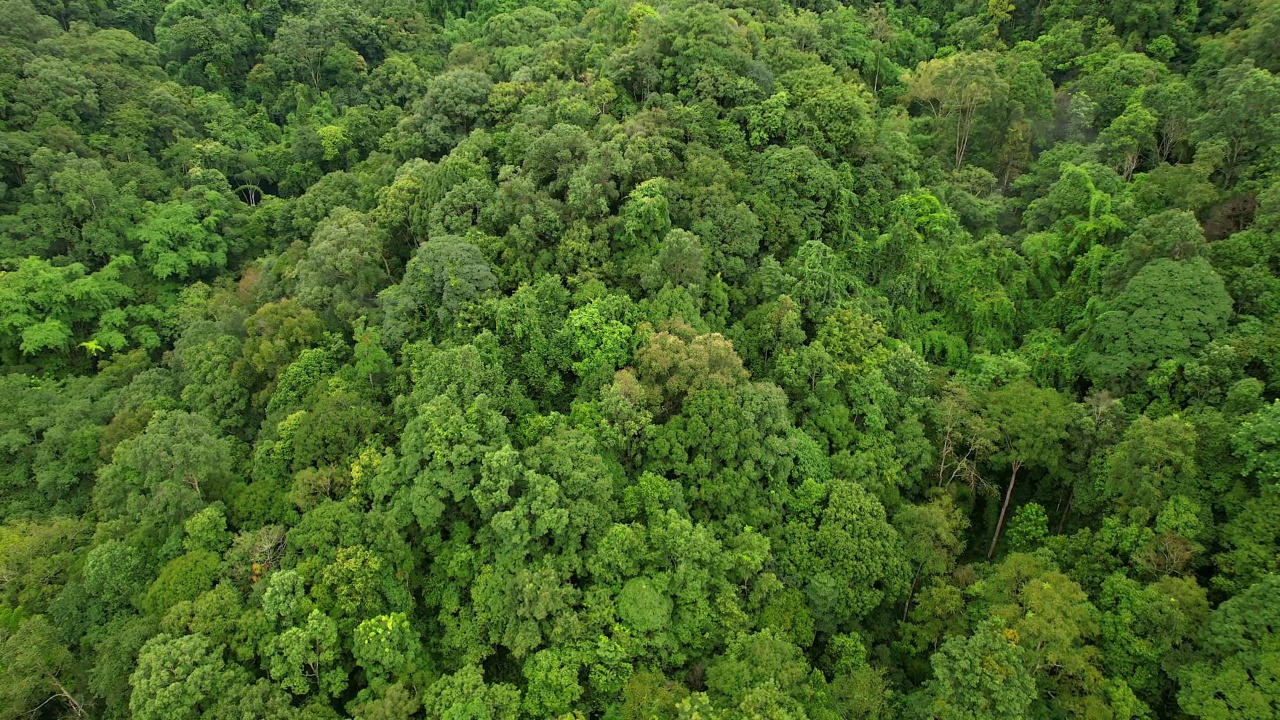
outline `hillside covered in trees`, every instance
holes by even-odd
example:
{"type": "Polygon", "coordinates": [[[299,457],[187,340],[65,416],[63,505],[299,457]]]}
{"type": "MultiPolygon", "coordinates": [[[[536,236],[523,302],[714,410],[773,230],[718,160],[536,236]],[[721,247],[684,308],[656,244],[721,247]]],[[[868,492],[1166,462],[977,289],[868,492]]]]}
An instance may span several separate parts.
{"type": "Polygon", "coordinates": [[[1246,0],[550,0],[0,0],[0,720],[767,720],[1266,719],[1280,717],[1280,1],[1246,0]]]}

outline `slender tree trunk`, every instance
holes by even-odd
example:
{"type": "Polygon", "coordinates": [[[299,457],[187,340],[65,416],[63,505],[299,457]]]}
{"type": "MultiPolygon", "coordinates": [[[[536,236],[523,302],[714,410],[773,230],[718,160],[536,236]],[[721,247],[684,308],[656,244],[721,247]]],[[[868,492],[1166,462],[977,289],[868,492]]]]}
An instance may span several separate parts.
{"type": "Polygon", "coordinates": [[[52,679],[59,695],[63,698],[73,711],[77,717],[81,717],[85,714],[82,706],[71,693],[70,694],[56,677],[52,679]]]}
{"type": "Polygon", "coordinates": [[[951,455],[951,445],[950,432],[947,431],[943,439],[943,446],[940,455],[939,478],[938,487],[943,487],[945,479],[945,471],[947,466],[947,462],[951,455]]]}
{"type": "Polygon", "coordinates": [[[957,113],[956,136],[955,169],[961,169],[966,154],[974,116],[976,112],[976,104],[962,104],[957,113]]]}
{"type": "Polygon", "coordinates": [[[910,586],[908,596],[904,605],[902,620],[904,623],[907,619],[910,605],[911,604],[916,586],[923,568],[923,561],[918,566],[910,586]]]}
{"type": "Polygon", "coordinates": [[[1141,159],[1137,152],[1126,155],[1122,168],[1122,172],[1125,182],[1129,182],[1131,180],[1136,168],[1140,163],[1141,159]]]}
{"type": "Polygon", "coordinates": [[[1066,506],[1062,514],[1057,530],[1057,534],[1062,534],[1066,523],[1071,513],[1074,496],[1074,483],[1070,489],[1066,502],[1066,506]]]}
{"type": "Polygon", "coordinates": [[[198,478],[189,474],[185,479],[185,483],[195,491],[198,497],[203,498],[202,492],[198,478]]]}
{"type": "Polygon", "coordinates": [[[1016,477],[1021,465],[1021,461],[1015,461],[1013,465],[1011,477],[1004,499],[998,521],[989,550],[987,558],[989,560],[993,558],[1005,522],[1007,511],[1016,482],[1016,477]]]}
{"type": "Polygon", "coordinates": [[[878,94],[878,83],[880,74],[881,56],[880,48],[878,46],[875,61],[875,68],[873,84],[873,94],[878,94]]]}

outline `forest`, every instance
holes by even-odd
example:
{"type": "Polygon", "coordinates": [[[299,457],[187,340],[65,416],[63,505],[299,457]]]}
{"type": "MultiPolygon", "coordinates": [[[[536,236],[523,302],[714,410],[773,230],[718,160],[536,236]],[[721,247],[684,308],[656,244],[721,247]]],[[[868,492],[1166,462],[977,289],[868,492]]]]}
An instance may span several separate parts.
{"type": "Polygon", "coordinates": [[[1271,720],[1280,709],[1280,0],[30,0],[0,1],[0,720],[1271,720]]]}

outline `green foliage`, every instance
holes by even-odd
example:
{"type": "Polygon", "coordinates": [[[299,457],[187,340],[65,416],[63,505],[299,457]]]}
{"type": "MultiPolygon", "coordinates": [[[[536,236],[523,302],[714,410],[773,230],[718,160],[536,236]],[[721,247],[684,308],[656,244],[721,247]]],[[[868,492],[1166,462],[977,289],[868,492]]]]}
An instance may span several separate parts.
{"type": "Polygon", "coordinates": [[[972,636],[953,638],[944,643],[931,660],[935,678],[925,687],[921,710],[925,716],[961,720],[995,717],[1022,718],[1029,710],[1035,697],[1035,682],[1026,667],[1025,650],[1020,646],[1017,632],[1003,626],[999,620],[991,619],[980,624],[972,636]]]}
{"type": "Polygon", "coordinates": [[[665,630],[669,626],[672,602],[652,586],[651,582],[644,578],[633,578],[626,583],[618,597],[618,613],[621,619],[636,631],[641,633],[665,630]]]}
{"type": "Polygon", "coordinates": [[[356,660],[364,669],[371,685],[376,685],[412,675],[422,661],[422,652],[418,634],[410,625],[404,613],[394,613],[390,615],[382,615],[363,622],[356,628],[352,652],[356,660]]]}
{"type": "Polygon", "coordinates": [[[900,536],[886,521],[884,510],[878,500],[856,484],[841,482],[832,484],[825,505],[814,524],[796,522],[788,525],[782,544],[787,570],[804,579],[804,588],[814,617],[821,619],[819,627],[825,631],[835,628],[848,628],[873,610],[883,599],[896,597],[907,583],[908,571],[903,561],[900,536]]]}
{"type": "Polygon", "coordinates": [[[839,718],[1249,718],[1275,715],[1274,577],[1280,572],[1280,54],[1275,0],[909,3],[502,0],[394,1],[0,0],[0,717],[250,720],[835,720],[839,718]]]}
{"type": "Polygon", "coordinates": [[[115,260],[97,272],[89,273],[83,265],[75,263],[57,267],[40,258],[30,257],[18,261],[12,270],[0,271],[0,329],[4,338],[0,343],[9,363],[17,364],[20,357],[39,356],[51,352],[63,355],[70,353],[77,338],[89,338],[97,343],[97,347],[120,351],[132,344],[155,347],[154,333],[129,336],[140,331],[131,326],[129,313],[119,306],[135,294],[121,279],[122,272],[134,262],[126,256],[115,260]]]}
{"type": "Polygon", "coordinates": [[[190,552],[209,552],[220,555],[231,543],[232,537],[227,528],[227,522],[224,510],[219,505],[211,505],[192,516],[184,524],[185,535],[184,546],[190,552]]]}
{"type": "Polygon", "coordinates": [[[0,658],[4,659],[0,677],[4,682],[0,695],[0,707],[7,716],[16,717],[38,712],[52,701],[64,712],[80,714],[84,711],[83,703],[86,699],[78,686],[74,658],[69,650],[57,636],[56,630],[44,616],[37,615],[23,620],[16,630],[8,634],[0,648],[0,658]]]}
{"type": "Polygon", "coordinates": [[[1123,439],[1108,451],[1106,466],[1106,493],[1119,511],[1126,512],[1140,506],[1153,515],[1169,496],[1180,492],[1193,494],[1198,490],[1199,469],[1191,449],[1198,440],[1193,426],[1175,415],[1152,420],[1144,416],[1137,419],[1126,432],[1123,439]]]}
{"type": "Polygon", "coordinates": [[[462,328],[462,314],[469,304],[481,299],[485,293],[496,287],[496,281],[488,264],[476,246],[455,235],[434,239],[423,245],[408,262],[402,281],[383,292],[379,297],[385,313],[384,330],[388,342],[394,346],[424,331],[431,336],[447,337],[462,328]]]}
{"type": "Polygon", "coordinates": [[[1275,635],[1273,618],[1277,580],[1272,576],[1225,602],[1212,613],[1202,628],[1198,644],[1202,658],[1183,667],[1180,678],[1182,682],[1178,695],[1178,705],[1191,716],[1209,718],[1240,716],[1263,716],[1274,711],[1278,699],[1269,678],[1273,673],[1275,635]]]}
{"type": "Polygon", "coordinates": [[[238,679],[235,670],[227,667],[219,648],[210,647],[208,639],[198,633],[177,638],[162,633],[149,640],[139,653],[137,665],[130,678],[132,690],[129,707],[133,718],[199,718],[232,689],[238,679]]]}
{"type": "Polygon", "coordinates": [[[207,551],[194,551],[174,559],[164,566],[149,589],[143,602],[143,606],[149,613],[159,616],[175,604],[184,600],[190,601],[211,588],[218,577],[221,563],[217,555],[207,551]]]}
{"type": "Polygon", "coordinates": [[[271,677],[283,688],[296,695],[303,696],[314,691],[327,696],[338,696],[348,685],[348,674],[338,663],[339,642],[338,629],[333,620],[316,608],[307,617],[303,623],[286,629],[269,641],[266,653],[269,663],[271,677]]]}
{"type": "Polygon", "coordinates": [[[1019,507],[1014,513],[1009,523],[1007,538],[1011,549],[1018,551],[1030,550],[1043,541],[1049,535],[1048,518],[1044,508],[1037,503],[1029,503],[1019,507]]]}
{"type": "Polygon", "coordinates": [[[1242,473],[1253,476],[1259,485],[1269,491],[1280,481],[1280,400],[1241,421],[1239,429],[1232,437],[1232,445],[1235,453],[1245,461],[1242,473]]]}
{"type": "MultiPolygon", "coordinates": [[[[770,713],[777,717],[802,717],[806,705],[823,701],[821,680],[811,676],[812,671],[802,657],[798,648],[782,639],[773,630],[765,630],[757,634],[742,637],[730,645],[725,655],[708,669],[707,686],[713,697],[719,699],[722,707],[735,707],[744,712],[770,713]]],[[[811,707],[810,712],[819,709],[811,707]]]]}
{"type": "Polygon", "coordinates": [[[217,498],[226,488],[232,477],[234,459],[231,440],[219,435],[208,420],[201,416],[179,411],[161,411],[154,414],[143,433],[120,444],[114,451],[111,463],[102,468],[95,490],[95,503],[107,520],[118,519],[134,524],[140,530],[147,527],[166,532],[200,510],[208,500],[217,498]]]}
{"type": "Polygon", "coordinates": [[[339,207],[317,225],[306,254],[297,267],[299,300],[320,314],[330,314],[348,324],[368,312],[377,293],[389,283],[389,272],[382,241],[376,228],[361,214],[339,207]]]}
{"type": "MultiPolygon", "coordinates": [[[[163,280],[172,277],[184,281],[203,271],[218,271],[225,267],[227,260],[227,243],[218,233],[223,210],[212,208],[200,208],[184,202],[173,201],[148,209],[146,217],[135,230],[135,241],[141,245],[142,260],[156,277],[163,280]]],[[[203,199],[205,203],[221,205],[224,201],[217,193],[209,191],[203,199]]]]}
{"type": "Polygon", "coordinates": [[[1141,380],[1148,371],[1164,360],[1186,358],[1224,332],[1231,313],[1231,301],[1219,277],[1202,258],[1185,261],[1158,259],[1146,264],[1105,307],[1090,325],[1082,340],[1080,364],[1086,375],[1100,385],[1124,386],[1141,380]]]}

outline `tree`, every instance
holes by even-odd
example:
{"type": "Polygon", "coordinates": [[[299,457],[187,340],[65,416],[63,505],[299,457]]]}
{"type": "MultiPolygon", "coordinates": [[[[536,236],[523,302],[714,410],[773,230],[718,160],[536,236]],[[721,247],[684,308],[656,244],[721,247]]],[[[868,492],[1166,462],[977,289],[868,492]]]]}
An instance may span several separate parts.
{"type": "Polygon", "coordinates": [[[298,712],[291,703],[288,693],[265,679],[261,679],[254,683],[236,684],[229,688],[226,693],[220,696],[218,701],[206,716],[220,720],[289,720],[298,716],[298,712]]]}
{"type": "Polygon", "coordinates": [[[1099,646],[1108,676],[1122,678],[1153,708],[1164,704],[1164,691],[1172,685],[1166,671],[1176,667],[1175,654],[1189,651],[1209,613],[1209,607],[1205,592],[1193,579],[1168,577],[1145,586],[1118,573],[1105,579],[1098,603],[1101,612],[1099,646]]]}
{"type": "Polygon", "coordinates": [[[338,663],[340,647],[337,625],[319,609],[313,609],[302,624],[286,629],[270,641],[268,654],[271,677],[295,695],[306,695],[314,690],[328,697],[338,697],[348,685],[348,674],[338,663]]]}
{"type": "Polygon", "coordinates": [[[1036,698],[1036,684],[1025,664],[1025,651],[1016,632],[1004,626],[998,619],[993,618],[983,622],[970,637],[955,637],[947,640],[931,659],[935,678],[926,685],[923,710],[928,716],[948,720],[978,720],[982,718],[1025,718],[1036,698]]]}
{"type": "Polygon", "coordinates": [[[962,384],[954,383],[947,386],[937,404],[937,421],[939,428],[940,441],[937,486],[945,489],[958,480],[973,489],[986,486],[981,471],[985,459],[996,451],[997,428],[988,423],[981,413],[977,400],[972,392],[962,384]]]}
{"type": "Polygon", "coordinates": [[[316,227],[305,256],[297,265],[298,287],[297,295],[300,302],[314,311],[332,316],[346,324],[368,313],[378,292],[388,284],[391,273],[380,236],[367,216],[344,208],[337,208],[316,227]]]}
{"type": "Polygon", "coordinates": [[[903,611],[903,621],[907,618],[916,588],[921,581],[950,572],[954,568],[957,558],[964,548],[963,535],[968,526],[968,519],[958,510],[950,494],[935,493],[927,505],[906,505],[896,513],[893,519],[893,525],[903,539],[904,553],[914,568],[903,611]]]}
{"type": "Polygon", "coordinates": [[[429,687],[424,695],[423,706],[428,715],[447,717],[451,715],[459,717],[488,717],[494,720],[516,720],[519,716],[521,698],[519,690],[514,686],[504,683],[486,684],[481,669],[475,666],[465,666],[453,674],[443,676],[429,687]]]}
{"type": "Polygon", "coordinates": [[[220,435],[205,417],[180,411],[160,411],[155,413],[143,434],[120,443],[113,454],[112,462],[101,470],[94,497],[95,506],[104,519],[126,519],[139,524],[139,530],[150,526],[154,531],[167,532],[204,507],[205,503],[220,496],[233,476],[234,463],[231,439],[220,435]]]}
{"type": "Polygon", "coordinates": [[[488,75],[475,69],[466,68],[454,70],[436,75],[427,81],[423,92],[417,98],[413,113],[402,119],[396,131],[401,139],[397,149],[405,158],[418,156],[417,151],[430,157],[438,157],[445,154],[476,127],[481,124],[485,116],[484,111],[494,84],[488,75]]]}
{"type": "Polygon", "coordinates": [[[87,715],[86,699],[79,688],[74,657],[58,637],[56,629],[43,615],[35,615],[22,621],[17,630],[6,638],[0,646],[0,682],[0,708],[6,716],[15,717],[40,713],[52,703],[63,707],[70,716],[83,717],[87,715]]]}
{"type": "Polygon", "coordinates": [[[1122,440],[1109,450],[1106,457],[1105,486],[1110,506],[1120,513],[1126,513],[1135,508],[1145,508],[1150,516],[1154,516],[1170,496],[1182,494],[1194,497],[1201,495],[1201,474],[1193,449],[1199,439],[1192,423],[1176,416],[1167,416],[1154,420],[1141,415],[1126,431],[1122,440]]]}
{"type": "Polygon", "coordinates": [[[547,276],[532,285],[522,286],[497,309],[495,321],[496,332],[507,355],[506,364],[514,376],[521,376],[531,397],[547,402],[555,402],[565,386],[564,372],[569,367],[569,335],[563,330],[569,311],[569,294],[559,276],[547,276]]]}
{"type": "Polygon", "coordinates": [[[141,245],[141,257],[155,276],[163,280],[172,277],[183,281],[203,271],[220,271],[227,263],[227,243],[219,233],[221,221],[225,215],[225,199],[215,191],[207,191],[204,198],[209,207],[201,208],[186,202],[172,201],[147,208],[145,218],[133,232],[133,240],[141,245]]]}
{"type": "Polygon", "coordinates": [[[954,167],[958,169],[963,165],[977,113],[996,94],[1002,91],[1006,82],[997,71],[995,54],[988,52],[962,52],[945,58],[922,62],[907,80],[907,92],[903,98],[910,102],[919,102],[927,107],[936,121],[952,126],[951,141],[954,152],[954,167]]]}
{"type": "Polygon", "coordinates": [[[1203,230],[1193,213],[1183,210],[1167,210],[1144,217],[1123,242],[1107,269],[1107,283],[1114,287],[1121,288],[1144,266],[1150,261],[1162,258],[1185,260],[1204,254],[1206,244],[1203,230]]]}
{"type": "Polygon", "coordinates": [[[334,620],[312,615],[308,617],[308,637],[319,643],[319,638],[328,638],[328,624],[333,621],[344,634],[350,634],[362,619],[397,611],[404,612],[411,608],[412,600],[403,586],[395,581],[394,572],[387,562],[364,546],[355,545],[337,549],[331,562],[321,567],[310,592],[318,609],[327,612],[334,620]]]}
{"type": "Polygon", "coordinates": [[[1009,539],[1012,549],[1016,551],[1027,551],[1032,549],[1048,536],[1048,517],[1042,505],[1033,502],[1019,506],[1015,512],[1009,527],[1009,539]]]}
{"type": "Polygon", "coordinates": [[[1099,387],[1130,387],[1142,380],[1150,370],[1163,360],[1186,358],[1224,331],[1232,310],[1231,301],[1220,278],[1202,257],[1184,261],[1157,259],[1144,266],[1128,282],[1123,289],[1089,325],[1078,346],[1081,367],[1089,378],[1099,387]]]}
{"type": "Polygon", "coordinates": [[[1,598],[4,605],[34,615],[44,613],[48,604],[66,582],[78,551],[88,540],[88,527],[75,518],[56,517],[44,522],[11,521],[0,527],[0,577],[6,578],[1,598]]]}
{"type": "Polygon", "coordinates": [[[1157,119],[1157,139],[1155,147],[1156,156],[1159,161],[1170,161],[1178,147],[1190,138],[1193,124],[1198,110],[1199,98],[1194,86],[1177,76],[1173,76],[1158,84],[1146,88],[1142,95],[1142,105],[1152,111],[1157,119]]]}
{"type": "Polygon", "coordinates": [[[299,356],[301,352],[320,339],[323,331],[323,325],[313,311],[305,307],[297,300],[288,298],[264,304],[251,316],[245,319],[243,325],[245,335],[240,358],[233,371],[250,388],[262,378],[273,380],[299,356]]]}
{"type": "Polygon", "coordinates": [[[362,622],[356,629],[352,652],[356,660],[364,669],[371,687],[386,685],[396,680],[412,678],[415,672],[423,669],[424,656],[418,633],[413,629],[404,613],[394,613],[390,615],[381,615],[362,622]]]}
{"type": "Polygon", "coordinates": [[[1008,556],[985,577],[976,591],[980,606],[1001,619],[1026,651],[1023,659],[1043,696],[1042,702],[1054,711],[1070,714],[1084,713],[1090,708],[1105,707],[1113,703],[1107,697],[1111,691],[1103,680],[1097,648],[1092,644],[1098,633],[1097,612],[1080,584],[1053,568],[1047,555],[1014,553],[1008,556]]]}
{"type": "Polygon", "coordinates": [[[242,6],[234,2],[200,3],[184,1],[167,5],[155,26],[156,42],[171,71],[183,81],[213,90],[225,87],[239,87],[250,70],[249,60],[254,57],[261,41],[253,31],[249,14],[242,6]]]}
{"type": "MultiPolygon", "coordinates": [[[[747,713],[760,712],[760,704],[773,705],[773,713],[788,712],[797,718],[807,705],[812,713],[816,705],[826,705],[826,700],[821,681],[814,676],[797,647],[788,642],[770,628],[755,634],[741,637],[730,645],[724,657],[720,658],[707,669],[707,687],[722,707],[738,708],[747,713]]],[[[773,714],[777,718],[785,715],[773,714]]]]}
{"type": "Polygon", "coordinates": [[[1231,440],[1234,452],[1245,461],[1241,473],[1247,476],[1253,476],[1264,491],[1271,490],[1280,482],[1280,401],[1276,401],[1243,420],[1231,440]]]}
{"type": "Polygon", "coordinates": [[[1276,513],[1280,506],[1280,496],[1273,492],[1266,492],[1258,497],[1249,499],[1221,529],[1221,550],[1213,559],[1218,571],[1211,580],[1213,586],[1233,595],[1239,594],[1268,576],[1280,571],[1280,522],[1276,513]]]}
{"type": "Polygon", "coordinates": [[[706,267],[709,254],[696,235],[680,229],[673,229],[666,234],[650,268],[646,269],[641,282],[647,288],[655,289],[668,282],[678,286],[700,288],[707,282],[706,267]]]}
{"type": "Polygon", "coordinates": [[[219,505],[215,504],[207,507],[187,520],[184,525],[185,536],[184,547],[190,552],[209,552],[219,555],[231,544],[232,536],[227,529],[225,510],[219,505]]]}
{"type": "Polygon", "coordinates": [[[827,162],[818,157],[806,146],[787,148],[773,146],[767,149],[759,159],[755,178],[757,193],[751,197],[751,209],[759,219],[767,249],[779,257],[788,256],[807,241],[823,239],[828,233],[838,235],[843,228],[838,222],[842,215],[844,197],[841,193],[840,178],[827,162]]]}
{"type": "Polygon", "coordinates": [[[874,94],[879,92],[881,74],[883,70],[884,51],[893,41],[898,32],[884,6],[880,4],[876,4],[866,10],[866,17],[871,30],[870,37],[875,49],[875,55],[873,63],[873,77],[872,90],[874,94]]]}
{"type": "Polygon", "coordinates": [[[1205,98],[1206,113],[1194,121],[1193,138],[1200,142],[1221,142],[1225,148],[1225,158],[1220,170],[1224,186],[1229,187],[1242,175],[1247,173],[1262,151],[1280,141],[1280,122],[1271,110],[1280,100],[1280,80],[1266,70],[1254,67],[1251,61],[1223,69],[1209,86],[1205,98]]]}
{"type": "Polygon", "coordinates": [[[1025,380],[986,393],[984,400],[984,417],[997,429],[996,451],[993,457],[1012,469],[987,557],[994,557],[1020,470],[1027,465],[1042,468],[1052,476],[1058,472],[1064,460],[1067,429],[1072,419],[1072,407],[1063,396],[1054,390],[1039,388],[1025,380]]]}
{"type": "Polygon", "coordinates": [[[1276,674],[1275,637],[1277,595],[1280,591],[1280,578],[1269,577],[1227,601],[1211,614],[1200,634],[1198,645],[1200,657],[1183,667],[1179,675],[1178,705],[1192,717],[1210,718],[1243,717],[1266,717],[1275,713],[1280,701],[1271,679],[1276,674]]]}
{"type": "Polygon", "coordinates": [[[527,685],[522,703],[526,713],[536,716],[555,717],[568,714],[583,691],[578,682],[578,663],[573,652],[550,648],[534,654],[525,662],[523,670],[527,685]]]}
{"type": "Polygon", "coordinates": [[[883,600],[900,597],[910,582],[911,572],[902,553],[902,540],[897,531],[886,522],[883,508],[877,499],[857,484],[833,481],[830,493],[813,526],[797,520],[786,525],[779,537],[782,566],[788,574],[802,579],[812,613],[821,631],[830,632],[849,628],[876,608],[883,600]]]}
{"type": "Polygon", "coordinates": [[[632,326],[636,312],[629,299],[621,295],[611,294],[591,301],[570,311],[561,331],[570,354],[570,367],[579,379],[579,392],[584,395],[593,393],[613,376],[614,372],[626,364],[636,346],[635,332],[632,326]]]}
{"type": "Polygon", "coordinates": [[[180,395],[187,407],[202,414],[223,430],[234,431],[244,425],[250,402],[250,391],[234,374],[234,369],[243,352],[243,342],[234,334],[223,334],[212,321],[192,324],[175,343],[172,364],[183,385],[180,395]]]}
{"type": "MultiPolygon", "coordinates": [[[[145,564],[144,556],[138,549],[117,540],[112,540],[97,545],[86,554],[84,564],[81,588],[87,597],[83,609],[89,621],[95,620],[104,624],[114,617],[129,614],[140,605],[141,596],[151,572],[145,564]]],[[[58,600],[63,600],[74,596],[68,586],[58,600]]]]}
{"type": "Polygon", "coordinates": [[[279,77],[286,77],[320,91],[336,86],[341,88],[366,71],[369,62],[376,62],[382,49],[377,22],[361,7],[325,0],[317,0],[309,5],[306,13],[287,17],[275,32],[266,60],[279,77]]]}
{"type": "Polygon", "coordinates": [[[488,263],[475,245],[455,236],[447,236],[433,239],[420,247],[408,264],[402,281],[379,294],[379,302],[383,309],[385,338],[393,347],[426,332],[433,336],[446,336],[458,326],[467,305],[481,299],[498,285],[488,263]]]}
{"type": "Polygon", "coordinates": [[[159,720],[163,718],[181,720],[200,718],[238,683],[237,670],[226,666],[220,648],[211,647],[207,638],[198,634],[175,637],[161,633],[148,641],[139,654],[136,668],[130,678],[132,693],[129,706],[132,716],[144,720],[159,720]]]}
{"type": "Polygon", "coordinates": [[[1105,129],[1100,133],[1099,138],[1102,142],[1107,156],[1125,180],[1129,181],[1142,160],[1142,155],[1152,147],[1158,119],[1140,102],[1131,102],[1121,114],[1105,129]]]}
{"type": "Polygon", "coordinates": [[[161,616],[173,606],[181,601],[193,601],[201,594],[211,589],[220,576],[221,562],[216,554],[206,551],[194,551],[178,557],[171,561],[162,568],[159,575],[148,590],[142,606],[151,614],[161,616]]]}
{"type": "MultiPolygon", "coordinates": [[[[126,237],[140,210],[136,182],[121,182],[100,160],[79,157],[72,153],[40,146],[23,164],[30,176],[25,185],[30,199],[22,204],[5,235],[6,260],[34,256],[50,257],[64,256],[95,269],[114,258],[127,255],[132,248],[126,237]]],[[[80,112],[91,116],[98,103],[94,83],[66,60],[41,57],[32,63],[28,95],[38,108],[48,105],[51,111],[63,110],[63,121],[78,125],[80,112]],[[55,97],[39,98],[40,93],[54,93],[55,97]]]]}
{"type": "Polygon", "coordinates": [[[816,325],[823,320],[830,311],[844,300],[848,292],[848,274],[843,257],[821,242],[810,241],[803,244],[797,252],[795,258],[788,268],[789,273],[796,278],[796,285],[788,291],[794,299],[802,303],[805,317],[816,325]]]}
{"type": "Polygon", "coordinates": [[[356,706],[352,716],[359,720],[410,720],[416,716],[422,706],[418,697],[408,688],[401,684],[395,684],[388,687],[381,697],[356,706]]]}
{"type": "MultiPolygon", "coordinates": [[[[17,364],[20,357],[39,356],[48,352],[68,354],[78,339],[95,342],[98,348],[120,350],[132,344],[126,333],[130,331],[128,312],[120,307],[133,296],[133,290],[122,281],[122,273],[133,263],[130,257],[119,258],[97,272],[89,273],[83,265],[75,263],[60,267],[35,257],[29,257],[17,263],[13,270],[0,272],[0,346],[6,354],[7,363],[17,364]]],[[[141,335],[145,343],[151,344],[146,335],[141,335]]]]}
{"type": "Polygon", "coordinates": [[[1098,128],[1109,126],[1115,118],[1124,112],[1135,92],[1145,87],[1156,85],[1163,81],[1169,73],[1165,65],[1145,54],[1133,52],[1113,53],[1103,64],[1084,75],[1076,84],[1077,89],[1084,91],[1097,108],[1094,126],[1098,128]]]}
{"type": "Polygon", "coordinates": [[[636,351],[636,370],[639,378],[650,390],[651,396],[662,404],[667,412],[677,412],[683,399],[700,389],[717,387],[731,388],[747,380],[747,374],[731,343],[718,333],[696,335],[688,325],[674,325],[670,331],[665,330],[652,334],[641,348],[636,351]]]}
{"type": "Polygon", "coordinates": [[[115,625],[115,632],[101,639],[96,645],[94,661],[89,680],[89,686],[101,705],[103,717],[128,717],[131,689],[129,681],[140,650],[157,631],[154,619],[143,617],[134,617],[121,624],[115,625]]]}

